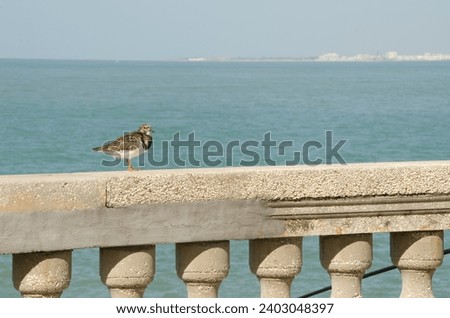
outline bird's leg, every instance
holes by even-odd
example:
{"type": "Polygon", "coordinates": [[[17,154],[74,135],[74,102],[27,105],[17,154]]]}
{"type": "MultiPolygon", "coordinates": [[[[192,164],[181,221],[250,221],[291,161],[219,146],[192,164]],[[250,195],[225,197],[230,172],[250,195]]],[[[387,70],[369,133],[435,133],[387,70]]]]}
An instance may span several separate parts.
{"type": "Polygon", "coordinates": [[[127,159],[125,159],[125,162],[128,167],[128,171],[134,171],[134,168],[132,167],[131,160],[127,159]]]}

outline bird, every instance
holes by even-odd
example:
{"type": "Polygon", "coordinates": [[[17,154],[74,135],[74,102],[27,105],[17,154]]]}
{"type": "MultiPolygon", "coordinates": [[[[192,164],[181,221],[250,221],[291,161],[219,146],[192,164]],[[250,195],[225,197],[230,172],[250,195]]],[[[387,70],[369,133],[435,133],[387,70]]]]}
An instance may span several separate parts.
{"type": "Polygon", "coordinates": [[[149,124],[143,124],[135,131],[127,133],[120,137],[112,141],[109,141],[98,147],[92,148],[92,151],[101,152],[118,159],[124,159],[125,163],[128,167],[128,171],[132,171],[137,170],[133,168],[131,163],[131,159],[141,155],[151,147],[153,139],[151,134],[155,132],[154,131],[149,124]]]}

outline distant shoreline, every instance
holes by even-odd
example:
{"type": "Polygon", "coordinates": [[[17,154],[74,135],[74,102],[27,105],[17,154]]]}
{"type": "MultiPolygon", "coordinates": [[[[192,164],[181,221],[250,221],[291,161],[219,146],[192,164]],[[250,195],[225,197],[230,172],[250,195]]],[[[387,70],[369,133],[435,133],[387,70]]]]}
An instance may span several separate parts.
{"type": "Polygon", "coordinates": [[[424,61],[428,62],[435,61],[450,61],[450,54],[432,53],[428,53],[417,55],[399,55],[397,52],[393,51],[382,55],[359,54],[352,56],[342,56],[336,53],[327,53],[319,56],[307,57],[252,57],[248,58],[238,57],[195,57],[180,59],[178,61],[197,62],[383,62],[387,61],[400,62],[411,62],[424,61]]]}
{"type": "Polygon", "coordinates": [[[394,51],[390,51],[382,55],[360,54],[350,56],[340,55],[336,53],[328,53],[317,56],[303,57],[229,57],[225,56],[205,57],[192,57],[178,58],[156,59],[102,59],[88,58],[84,59],[66,58],[34,58],[12,57],[0,57],[0,60],[22,61],[58,61],[62,62],[67,61],[94,62],[110,62],[114,63],[131,62],[190,62],[194,63],[211,62],[244,62],[253,63],[264,62],[268,63],[272,62],[276,63],[315,62],[435,62],[450,61],[450,54],[434,53],[427,53],[416,55],[401,55],[394,51]]]}

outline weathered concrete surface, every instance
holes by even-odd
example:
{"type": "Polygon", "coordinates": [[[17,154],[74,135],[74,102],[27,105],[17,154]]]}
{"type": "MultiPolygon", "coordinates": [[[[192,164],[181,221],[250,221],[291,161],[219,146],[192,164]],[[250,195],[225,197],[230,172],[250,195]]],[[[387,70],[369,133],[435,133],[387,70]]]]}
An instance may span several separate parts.
{"type": "Polygon", "coordinates": [[[381,210],[377,216],[373,210],[366,216],[362,213],[343,213],[342,216],[316,213],[311,217],[300,214],[279,214],[279,208],[270,208],[264,202],[256,200],[214,201],[204,202],[155,204],[122,208],[99,208],[80,211],[34,212],[24,212],[18,213],[0,212],[0,253],[23,253],[37,251],[48,251],[92,247],[105,247],[153,244],[227,240],[249,240],[263,238],[289,237],[319,235],[339,235],[363,233],[441,230],[450,229],[450,209],[436,212],[431,205],[429,210],[410,211],[407,215],[401,209],[396,216],[392,210],[385,216],[381,210]]]}
{"type": "Polygon", "coordinates": [[[216,241],[212,242],[176,243],[176,268],[179,278],[185,282],[187,289],[188,297],[193,298],[217,298],[220,284],[228,275],[230,266],[229,253],[229,241],[216,241]]]}
{"type": "Polygon", "coordinates": [[[322,266],[327,270],[331,279],[332,285],[331,298],[353,298],[362,297],[361,283],[364,273],[372,265],[372,234],[367,234],[322,236],[320,238],[320,258],[322,266]]]}
{"type": "Polygon", "coordinates": [[[306,166],[194,169],[147,171],[133,175],[123,174],[108,180],[107,189],[107,206],[116,207],[159,202],[190,202],[202,200],[255,199],[272,201],[287,200],[321,199],[378,196],[390,196],[434,194],[450,194],[450,161],[437,162],[381,163],[320,166],[312,167],[306,166]]]}
{"type": "Polygon", "coordinates": [[[50,251],[89,247],[104,247],[225,240],[271,238],[316,235],[339,235],[360,233],[450,230],[450,161],[431,162],[359,164],[310,167],[305,166],[164,170],[153,171],[4,176],[0,176],[0,253],[23,253],[37,251],[50,251]]]}
{"type": "Polygon", "coordinates": [[[105,205],[106,197],[106,178],[101,174],[65,174],[43,175],[16,175],[0,176],[0,212],[45,211],[62,211],[79,210],[96,207],[100,207],[105,205]]]}
{"type": "Polygon", "coordinates": [[[411,232],[391,233],[391,258],[393,263],[400,270],[402,277],[402,289],[400,297],[413,298],[417,298],[434,297],[432,287],[432,277],[434,272],[443,263],[443,231],[425,231],[423,232],[411,232]]]}
{"type": "Polygon", "coordinates": [[[92,247],[107,247],[140,245],[164,243],[193,242],[201,241],[258,238],[263,235],[274,236],[280,236],[284,231],[284,220],[267,220],[266,210],[260,202],[235,201],[201,202],[187,204],[174,203],[111,209],[103,208],[82,211],[46,212],[30,212],[14,213],[0,212],[0,253],[24,253],[38,251],[48,251],[92,247]]]}
{"type": "Polygon", "coordinates": [[[41,175],[18,175],[0,176],[0,211],[62,211],[100,207],[98,206],[119,207],[154,203],[207,201],[216,200],[240,200],[257,199],[267,201],[296,201],[308,199],[326,199],[385,196],[438,195],[450,195],[450,161],[429,162],[378,163],[316,166],[213,168],[200,169],[149,170],[134,172],[105,172],[41,175]]]}
{"type": "Polygon", "coordinates": [[[289,238],[257,239],[249,241],[249,263],[251,272],[257,276],[260,282],[261,289],[260,294],[262,298],[283,298],[290,297],[291,293],[291,283],[295,276],[300,272],[302,265],[302,237],[291,237],[289,238]]]}
{"type": "Polygon", "coordinates": [[[112,298],[139,298],[143,297],[144,292],[148,284],[152,281],[155,274],[155,245],[145,245],[143,246],[117,247],[100,249],[100,275],[102,282],[109,288],[112,298]]]}
{"type": "Polygon", "coordinates": [[[60,297],[62,293],[69,285],[71,277],[71,261],[72,251],[58,251],[56,252],[45,253],[13,254],[13,279],[14,287],[21,292],[22,296],[28,298],[55,298],[60,297]]]}

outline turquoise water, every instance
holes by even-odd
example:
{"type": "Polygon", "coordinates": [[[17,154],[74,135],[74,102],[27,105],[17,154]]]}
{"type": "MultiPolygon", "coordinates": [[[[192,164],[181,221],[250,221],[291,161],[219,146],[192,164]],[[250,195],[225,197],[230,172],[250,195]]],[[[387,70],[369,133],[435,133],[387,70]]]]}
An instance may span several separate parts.
{"type": "MultiPolygon", "coordinates": [[[[192,131],[200,141],[217,140],[225,144],[232,140],[261,140],[269,130],[276,141],[292,140],[298,151],[307,140],[325,141],[325,131],[331,130],[335,141],[342,139],[348,140],[340,153],[347,162],[446,160],[450,157],[449,125],[450,105],[450,62],[382,63],[205,63],[159,62],[57,61],[0,60],[0,150],[2,162],[0,174],[49,173],[92,171],[123,170],[123,167],[103,167],[101,161],[108,158],[89,150],[136,127],[143,122],[151,123],[156,132],[154,149],[157,157],[162,140],[171,140],[177,131],[183,140],[192,131]]],[[[67,297],[105,297],[107,293],[98,276],[98,249],[74,250],[71,287],[63,293],[67,297]]],[[[232,242],[231,274],[222,285],[221,296],[258,297],[258,282],[248,269],[247,242],[232,242]]],[[[185,297],[185,288],[175,274],[174,245],[159,245],[157,249],[157,275],[145,294],[149,297],[185,297]]],[[[320,266],[317,238],[304,238],[304,266],[293,286],[294,297],[329,284],[328,274],[320,266]]],[[[397,270],[365,280],[363,288],[367,297],[397,297],[400,292],[400,278],[397,270]]],[[[11,255],[0,256],[0,297],[17,297],[11,282],[11,255]]],[[[390,265],[388,234],[374,236],[374,269],[390,265]]],[[[437,297],[450,296],[450,265],[447,259],[434,276],[434,289],[437,297]]],[[[157,167],[146,164],[143,169],[179,168],[172,161],[165,167],[157,167]]],[[[231,163],[237,166],[240,158],[238,153],[231,163]]],[[[324,155],[319,151],[311,157],[324,155]]],[[[277,162],[283,164],[282,157],[277,162]]]]}

